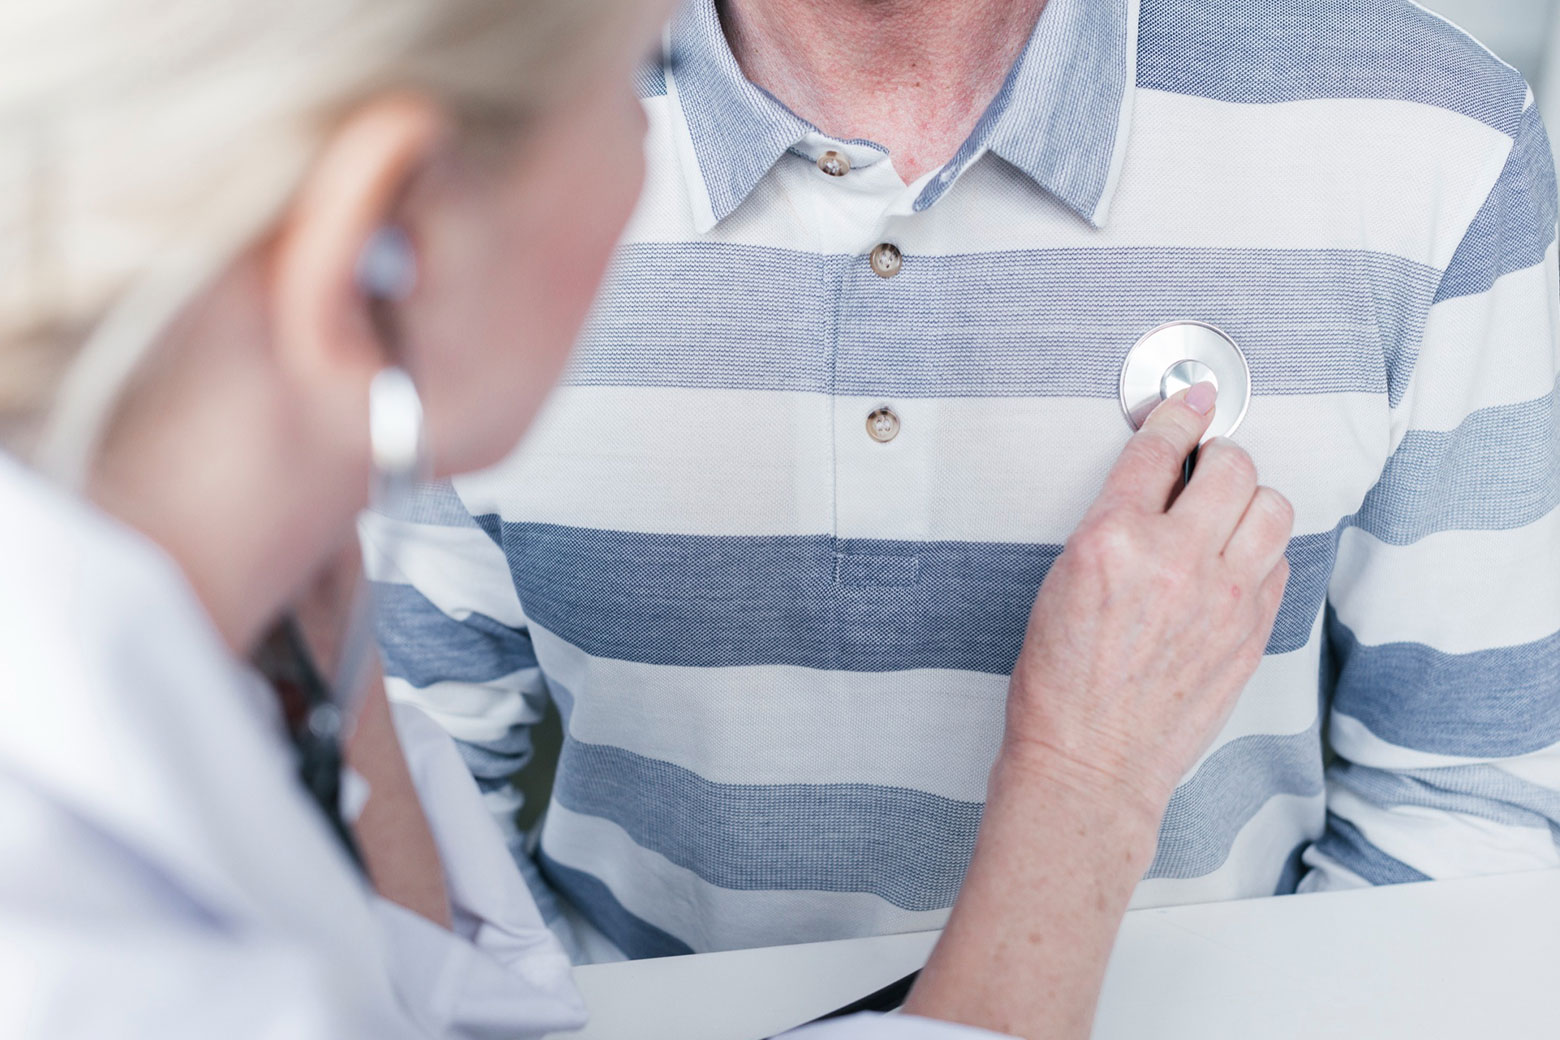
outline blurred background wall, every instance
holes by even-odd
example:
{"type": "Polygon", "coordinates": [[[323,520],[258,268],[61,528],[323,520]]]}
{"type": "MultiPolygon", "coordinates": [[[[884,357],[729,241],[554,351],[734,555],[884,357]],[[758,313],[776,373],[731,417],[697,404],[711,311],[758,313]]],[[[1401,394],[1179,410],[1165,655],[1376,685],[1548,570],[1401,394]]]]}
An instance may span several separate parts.
{"type": "Polygon", "coordinates": [[[1556,9],[1560,4],[1549,0],[1420,0],[1422,5],[1448,18],[1481,40],[1504,59],[1524,73],[1537,92],[1552,42],[1556,9]]]}
{"type": "Polygon", "coordinates": [[[1451,20],[1482,41],[1502,58],[1522,72],[1532,86],[1554,145],[1560,126],[1560,0],[1419,0],[1423,5],[1451,20]]]}

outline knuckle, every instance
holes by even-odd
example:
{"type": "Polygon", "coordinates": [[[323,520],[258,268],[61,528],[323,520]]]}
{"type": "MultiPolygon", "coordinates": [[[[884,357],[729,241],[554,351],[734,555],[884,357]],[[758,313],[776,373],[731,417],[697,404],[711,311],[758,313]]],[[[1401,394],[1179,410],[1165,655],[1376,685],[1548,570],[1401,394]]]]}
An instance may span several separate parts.
{"type": "Polygon", "coordinates": [[[1101,533],[1110,521],[1105,518],[1083,526],[1076,530],[1068,540],[1065,550],[1081,562],[1089,562],[1103,555],[1105,551],[1104,544],[1105,536],[1101,533]]]}
{"type": "Polygon", "coordinates": [[[1154,553],[1144,568],[1151,574],[1155,584],[1163,590],[1183,589],[1200,600],[1215,601],[1221,598],[1217,595],[1221,586],[1225,584],[1217,558],[1217,551],[1210,548],[1195,548],[1188,551],[1154,553]]]}
{"type": "Polygon", "coordinates": [[[1260,489],[1251,499],[1240,522],[1239,527],[1251,553],[1263,557],[1284,551],[1292,534],[1294,521],[1292,509],[1285,500],[1262,492],[1267,489],[1260,489]]]}
{"type": "Polygon", "coordinates": [[[1293,529],[1295,521],[1295,513],[1293,505],[1284,495],[1269,487],[1260,487],[1254,497],[1254,504],[1267,519],[1273,532],[1286,538],[1293,529]]]}
{"type": "Polygon", "coordinates": [[[1129,523],[1117,513],[1108,513],[1092,523],[1078,529],[1068,543],[1068,548],[1081,563],[1103,569],[1111,568],[1134,557],[1136,539],[1129,523]]]}
{"type": "Polygon", "coordinates": [[[1257,479],[1257,471],[1254,462],[1246,451],[1226,438],[1214,438],[1203,450],[1206,461],[1210,462],[1228,479],[1239,484],[1255,486],[1257,479]],[[1212,459],[1206,459],[1210,454],[1212,459]]]}
{"type": "Polygon", "coordinates": [[[1179,592],[1192,597],[1203,603],[1209,598],[1202,594],[1207,585],[1201,579],[1198,566],[1193,562],[1182,559],[1169,559],[1160,562],[1153,570],[1153,584],[1160,592],[1167,602],[1172,601],[1179,592]]]}
{"type": "Polygon", "coordinates": [[[1183,400],[1166,400],[1151,412],[1142,429],[1151,431],[1168,428],[1177,431],[1177,436],[1190,437],[1199,427],[1200,419],[1183,400]]]}

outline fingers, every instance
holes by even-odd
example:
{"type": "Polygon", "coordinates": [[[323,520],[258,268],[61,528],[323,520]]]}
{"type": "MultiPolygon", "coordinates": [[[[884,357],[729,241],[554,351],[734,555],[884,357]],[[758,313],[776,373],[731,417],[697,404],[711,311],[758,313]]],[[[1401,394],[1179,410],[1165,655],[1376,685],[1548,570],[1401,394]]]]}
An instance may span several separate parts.
{"type": "Polygon", "coordinates": [[[1282,558],[1292,533],[1294,524],[1294,510],[1286,498],[1272,488],[1260,487],[1251,497],[1244,513],[1224,549],[1225,560],[1237,574],[1256,576],[1268,574],[1282,558]]]}
{"type": "Polygon", "coordinates": [[[1129,507],[1163,514],[1170,495],[1180,478],[1184,461],[1199,441],[1212,419],[1215,392],[1211,384],[1203,383],[1172,396],[1159,405],[1129,441],[1109,474],[1097,505],[1129,507]]]}
{"type": "Polygon", "coordinates": [[[1290,575],[1290,568],[1286,558],[1281,556],[1276,564],[1263,580],[1258,589],[1256,600],[1260,613],[1260,620],[1252,637],[1260,646],[1257,661],[1269,641],[1280,609],[1290,575]]]}
{"type": "Polygon", "coordinates": [[[1277,563],[1266,573],[1257,589],[1254,601],[1256,605],[1256,622],[1244,644],[1245,649],[1249,650],[1253,669],[1260,660],[1271,637],[1287,586],[1290,575],[1290,568],[1286,558],[1280,556],[1277,563]]]}
{"type": "Polygon", "coordinates": [[[1264,580],[1259,590],[1259,602],[1275,616],[1281,603],[1291,573],[1288,561],[1281,554],[1264,580]]]}
{"type": "Polygon", "coordinates": [[[1257,471],[1250,457],[1234,443],[1224,438],[1215,438],[1202,447],[1192,479],[1186,489],[1176,500],[1169,512],[1188,527],[1199,545],[1210,545],[1222,549],[1236,529],[1257,488],[1257,471]]]}
{"type": "Polygon", "coordinates": [[[1281,556],[1275,566],[1267,573],[1252,600],[1255,611],[1249,628],[1212,687],[1230,689],[1229,708],[1233,705],[1263,658],[1271,638],[1290,574],[1290,569],[1286,559],[1281,556]]]}

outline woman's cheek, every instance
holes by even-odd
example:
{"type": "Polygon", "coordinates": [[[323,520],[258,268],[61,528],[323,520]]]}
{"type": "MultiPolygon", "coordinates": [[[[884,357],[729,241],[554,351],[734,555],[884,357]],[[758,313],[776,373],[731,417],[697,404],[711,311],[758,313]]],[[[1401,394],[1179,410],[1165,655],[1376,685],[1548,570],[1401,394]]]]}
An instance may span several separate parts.
{"type": "MultiPolygon", "coordinates": [[[[552,319],[538,324],[551,330],[551,343],[540,352],[552,355],[550,370],[555,376],[566,362],[601,287],[602,278],[638,199],[645,175],[641,136],[612,135],[613,146],[593,164],[591,175],[572,185],[571,195],[592,201],[588,212],[565,222],[538,274],[538,283],[547,285],[546,298],[537,304],[554,310],[552,319]]],[[[641,127],[631,122],[627,128],[638,132],[641,127]]]]}
{"type": "Polygon", "coordinates": [[[491,199],[484,231],[497,232],[486,271],[461,294],[471,311],[465,316],[469,332],[448,345],[468,355],[455,369],[464,377],[445,402],[448,452],[440,452],[440,469],[462,471],[495,464],[515,447],[564,369],[600,287],[603,275],[637,201],[644,177],[643,117],[636,99],[629,110],[622,106],[579,121],[560,136],[568,139],[588,127],[595,151],[585,151],[585,141],[550,140],[548,157],[592,155],[590,163],[549,162],[544,170],[533,169],[506,200],[491,199]],[[494,212],[506,213],[509,219],[491,223],[494,212]]]}

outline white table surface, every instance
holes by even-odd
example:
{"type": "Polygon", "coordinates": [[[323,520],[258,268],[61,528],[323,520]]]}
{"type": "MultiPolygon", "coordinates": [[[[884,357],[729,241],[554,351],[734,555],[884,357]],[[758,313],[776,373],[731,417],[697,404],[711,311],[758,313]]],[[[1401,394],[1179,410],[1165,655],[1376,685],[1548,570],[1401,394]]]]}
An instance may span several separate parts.
{"type": "MultiPolygon", "coordinates": [[[[1274,1040],[1349,1037],[1389,1040],[1560,1038],[1560,870],[1499,877],[1130,912],[1117,939],[1098,1012],[1094,1040],[1274,1040]]],[[[935,940],[934,932],[582,967],[577,974],[593,1019],[580,1037],[596,1040],[760,1040],[871,992],[921,965],[935,940]]]]}

